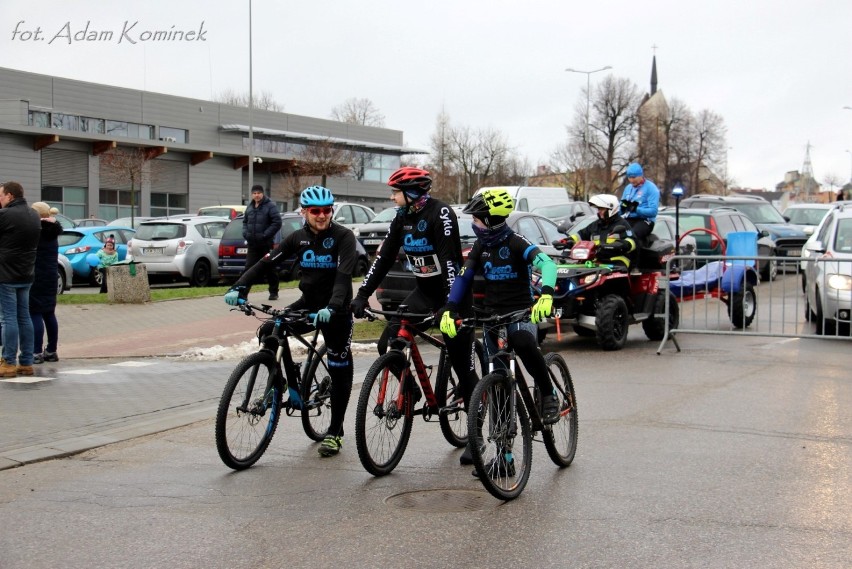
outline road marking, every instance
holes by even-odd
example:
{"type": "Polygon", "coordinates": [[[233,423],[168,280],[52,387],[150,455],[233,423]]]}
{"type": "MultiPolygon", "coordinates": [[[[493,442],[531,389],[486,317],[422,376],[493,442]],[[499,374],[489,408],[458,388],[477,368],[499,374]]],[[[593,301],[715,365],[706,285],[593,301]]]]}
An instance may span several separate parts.
{"type": "Polygon", "coordinates": [[[91,375],[95,374],[104,373],[108,371],[104,369],[80,369],[78,370],[64,370],[60,373],[71,375],[91,375]]]}
{"type": "Polygon", "coordinates": [[[9,383],[33,383],[45,381],[50,381],[55,378],[45,377],[31,376],[33,377],[25,377],[7,378],[0,380],[9,383]]]}
{"type": "Polygon", "coordinates": [[[126,361],[122,362],[110,364],[111,366],[124,367],[144,367],[152,365],[155,365],[159,362],[135,361],[126,361]]]}

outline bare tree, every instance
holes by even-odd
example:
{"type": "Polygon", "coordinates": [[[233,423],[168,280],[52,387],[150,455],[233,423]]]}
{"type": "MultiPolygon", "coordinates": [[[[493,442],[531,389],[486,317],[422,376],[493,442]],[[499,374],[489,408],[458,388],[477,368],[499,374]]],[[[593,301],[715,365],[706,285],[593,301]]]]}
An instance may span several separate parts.
{"type": "Polygon", "coordinates": [[[159,173],[159,163],[155,160],[150,160],[150,149],[141,147],[117,147],[100,155],[101,186],[107,186],[112,185],[118,188],[129,186],[130,190],[131,222],[137,213],[137,205],[136,201],[137,191],[141,191],[142,185],[156,181],[159,173]]]}
{"type": "MultiPolygon", "coordinates": [[[[278,112],[284,112],[284,105],[277,102],[269,91],[264,91],[259,94],[253,92],[253,107],[257,109],[278,112]]],[[[248,93],[238,93],[230,89],[226,89],[216,96],[215,101],[217,102],[240,107],[249,107],[249,103],[250,99],[248,93]]]]}
{"type": "Polygon", "coordinates": [[[436,119],[435,132],[430,136],[431,159],[427,167],[433,178],[432,194],[439,198],[452,202],[458,199],[458,190],[460,186],[460,180],[454,165],[451,154],[450,134],[452,129],[449,116],[443,108],[436,119]]]}
{"type": "Polygon", "coordinates": [[[502,133],[496,129],[490,128],[474,131],[467,127],[452,128],[449,133],[450,147],[450,156],[461,176],[460,201],[467,201],[477,188],[488,185],[498,165],[508,158],[509,148],[502,133]]]}
{"type": "Polygon", "coordinates": [[[844,182],[843,178],[835,173],[829,173],[824,176],[823,180],[823,184],[828,185],[832,193],[834,193],[834,188],[837,187],[842,186],[844,182]]]}
{"type": "Polygon", "coordinates": [[[352,124],[377,127],[385,127],[385,117],[378,109],[370,99],[353,97],[348,99],[341,104],[333,108],[331,112],[331,118],[337,121],[352,124]]]}
{"type": "Polygon", "coordinates": [[[584,184],[582,173],[577,173],[583,171],[583,158],[584,148],[581,140],[570,139],[557,147],[551,154],[549,165],[562,186],[566,188],[575,200],[583,200],[584,184]]]}
{"type": "Polygon", "coordinates": [[[305,146],[299,155],[295,158],[293,167],[286,171],[280,173],[285,194],[289,199],[296,198],[304,187],[315,184],[326,185],[329,176],[338,176],[349,168],[347,161],[348,152],[328,140],[314,142],[305,146]]]}

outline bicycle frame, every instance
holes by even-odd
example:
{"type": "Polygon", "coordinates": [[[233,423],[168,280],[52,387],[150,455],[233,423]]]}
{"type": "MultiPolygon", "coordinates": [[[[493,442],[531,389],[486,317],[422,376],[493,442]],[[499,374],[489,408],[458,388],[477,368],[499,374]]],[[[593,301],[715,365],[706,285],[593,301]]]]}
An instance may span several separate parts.
{"type": "MultiPolygon", "coordinates": [[[[425,365],[416,341],[417,336],[440,350],[445,350],[445,344],[441,341],[428,334],[417,329],[411,319],[401,318],[399,325],[399,329],[396,336],[389,343],[392,349],[400,350],[405,356],[407,366],[401,379],[402,388],[397,395],[397,402],[398,408],[402,408],[404,396],[408,387],[407,383],[415,379],[409,377],[412,363],[420,386],[426,399],[426,405],[412,414],[422,414],[426,421],[433,410],[437,409],[438,402],[430,381],[429,366],[425,365]]],[[[379,403],[384,403],[386,382],[383,382],[379,397],[379,403]]]]}

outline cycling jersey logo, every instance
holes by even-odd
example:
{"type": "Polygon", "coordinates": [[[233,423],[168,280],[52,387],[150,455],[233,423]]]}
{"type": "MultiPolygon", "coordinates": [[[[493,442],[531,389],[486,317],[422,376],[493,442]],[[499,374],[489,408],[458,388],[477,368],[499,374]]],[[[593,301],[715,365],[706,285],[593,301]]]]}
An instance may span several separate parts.
{"type": "Polygon", "coordinates": [[[499,250],[498,254],[501,259],[505,260],[509,258],[510,254],[509,248],[505,246],[502,246],[499,250]]]}
{"type": "Polygon", "coordinates": [[[334,239],[331,237],[327,237],[323,242],[323,247],[327,249],[331,249],[334,244],[334,239]]]}
{"type": "Polygon", "coordinates": [[[300,261],[300,265],[302,268],[323,269],[336,269],[337,265],[332,255],[318,255],[312,250],[308,250],[304,252],[300,261]]]}
{"type": "Polygon", "coordinates": [[[432,246],[429,242],[428,238],[424,237],[419,239],[414,238],[411,234],[406,234],[403,243],[404,250],[408,253],[425,252],[429,252],[433,250],[432,246]]]}
{"type": "Polygon", "coordinates": [[[421,232],[425,232],[427,228],[427,223],[425,219],[421,219],[418,223],[417,226],[417,230],[421,232]]]}
{"type": "Polygon", "coordinates": [[[486,262],[483,266],[483,274],[486,279],[494,281],[501,280],[508,280],[517,278],[517,273],[513,271],[513,267],[511,265],[499,266],[493,266],[490,262],[486,262]]]}

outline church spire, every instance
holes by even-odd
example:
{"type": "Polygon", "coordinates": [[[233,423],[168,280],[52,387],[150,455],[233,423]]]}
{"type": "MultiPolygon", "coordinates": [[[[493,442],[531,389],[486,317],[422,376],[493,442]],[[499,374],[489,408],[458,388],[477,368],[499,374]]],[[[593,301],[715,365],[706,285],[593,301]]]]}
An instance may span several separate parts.
{"type": "Polygon", "coordinates": [[[652,62],[651,81],[651,86],[650,95],[652,96],[656,93],[657,87],[657,76],[656,61],[656,57],[654,54],[652,62]]]}

